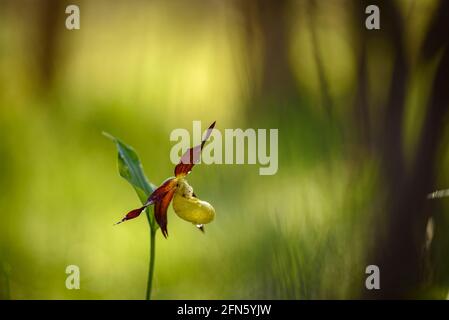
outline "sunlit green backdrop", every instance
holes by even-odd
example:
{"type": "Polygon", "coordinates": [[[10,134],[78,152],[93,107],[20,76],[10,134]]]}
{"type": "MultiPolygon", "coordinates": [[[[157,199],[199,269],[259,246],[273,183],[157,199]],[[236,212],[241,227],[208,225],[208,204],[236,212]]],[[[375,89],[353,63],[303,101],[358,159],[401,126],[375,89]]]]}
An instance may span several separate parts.
{"type": "MultiPolygon", "coordinates": [[[[367,255],[373,244],[372,216],[381,216],[382,179],[378,174],[379,160],[375,154],[353,150],[351,130],[357,120],[351,120],[356,84],[358,51],[349,1],[318,2],[312,23],[305,1],[289,2],[286,42],[296,98],[268,100],[257,88],[262,88],[263,30],[257,27],[249,42],[243,15],[239,11],[238,2],[185,1],[81,1],[81,30],[65,30],[65,2],[39,1],[1,1],[0,13],[0,298],[23,299],[144,299],[149,251],[148,225],[144,216],[116,227],[112,224],[140,203],[131,187],[118,175],[115,146],[100,133],[107,131],[133,146],[141,157],[147,176],[155,185],[172,175],[170,132],[177,127],[192,130],[192,120],[203,120],[203,129],[216,119],[218,128],[279,128],[279,170],[275,176],[259,176],[258,165],[197,165],[188,179],[197,194],[214,205],[218,216],[203,234],[175,215],[171,207],[168,212],[169,236],[167,240],[157,233],[154,299],[208,299],[269,298],[274,299],[357,298],[364,285],[367,255]],[[81,267],[81,290],[66,290],[65,267],[72,264],[81,267]],[[332,103],[332,116],[326,110],[319,67],[325,71],[328,97],[332,103]],[[49,26],[41,6],[44,2],[55,6],[55,24],[49,26]],[[315,59],[317,47],[322,62],[315,59]]],[[[416,71],[410,86],[404,138],[412,150],[419,124],[421,103],[428,94],[426,77],[435,74],[431,66],[416,71]]],[[[413,60],[436,1],[419,1],[412,7],[405,1],[398,1],[402,13],[417,18],[405,26],[409,57],[413,60]]],[[[392,58],[379,40],[379,47],[370,51],[370,90],[380,102],[384,98],[383,83],[388,82],[392,58]]],[[[441,187],[449,181],[449,149],[441,157],[441,187]]],[[[449,286],[443,280],[431,289],[432,297],[445,297],[449,286]]],[[[443,211],[449,209],[448,200],[441,200],[443,211]]]]}

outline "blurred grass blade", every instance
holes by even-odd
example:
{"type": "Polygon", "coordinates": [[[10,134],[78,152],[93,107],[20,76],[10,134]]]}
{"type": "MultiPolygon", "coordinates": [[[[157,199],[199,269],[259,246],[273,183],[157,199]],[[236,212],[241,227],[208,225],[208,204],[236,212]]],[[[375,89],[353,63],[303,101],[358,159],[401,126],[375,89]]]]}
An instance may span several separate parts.
{"type": "Polygon", "coordinates": [[[11,299],[10,292],[10,266],[6,263],[1,261],[1,254],[0,257],[0,300],[9,300],[11,299]]]}
{"type": "MultiPolygon", "coordinates": [[[[103,132],[104,135],[112,140],[116,145],[118,153],[118,167],[120,175],[132,185],[143,205],[149,196],[154,190],[156,186],[149,182],[143,170],[143,167],[137,154],[132,147],[124,143],[119,139],[106,132],[103,132]]],[[[154,218],[153,215],[149,215],[149,221],[152,227],[156,227],[153,222],[154,218]]]]}

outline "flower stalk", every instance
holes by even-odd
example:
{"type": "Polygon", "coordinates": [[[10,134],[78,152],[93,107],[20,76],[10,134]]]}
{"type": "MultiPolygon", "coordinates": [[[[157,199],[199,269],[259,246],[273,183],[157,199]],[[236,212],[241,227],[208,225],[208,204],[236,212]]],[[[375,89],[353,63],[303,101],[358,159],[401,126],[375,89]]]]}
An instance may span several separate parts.
{"type": "Polygon", "coordinates": [[[149,208],[147,208],[146,213],[148,222],[150,229],[150,244],[149,263],[148,276],[147,281],[146,296],[146,300],[151,300],[152,289],[155,264],[155,260],[156,256],[155,257],[156,243],[156,237],[155,237],[157,229],[152,226],[152,221],[149,208]]]}

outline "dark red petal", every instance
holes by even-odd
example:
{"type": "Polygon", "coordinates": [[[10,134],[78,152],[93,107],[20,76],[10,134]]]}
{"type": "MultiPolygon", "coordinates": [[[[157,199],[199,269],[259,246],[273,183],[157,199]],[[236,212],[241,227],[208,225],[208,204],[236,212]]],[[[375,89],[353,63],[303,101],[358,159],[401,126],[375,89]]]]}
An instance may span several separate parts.
{"type": "Polygon", "coordinates": [[[192,169],[195,164],[199,162],[202,149],[205,143],[210,136],[215,125],[216,121],[214,121],[207,130],[205,137],[203,139],[201,144],[192,148],[190,148],[185,152],[181,158],[180,162],[175,168],[175,176],[177,177],[181,175],[187,175],[192,169]]]}
{"type": "Polygon", "coordinates": [[[133,219],[139,216],[141,213],[147,206],[146,205],[136,209],[135,209],[127,213],[125,217],[120,221],[115,224],[119,224],[125,221],[133,219]]]}
{"type": "Polygon", "coordinates": [[[167,192],[168,192],[176,187],[176,183],[175,178],[170,178],[168,179],[162,183],[162,185],[155,190],[153,192],[149,197],[145,205],[150,205],[157,202],[167,194],[167,192]]]}
{"type": "Polygon", "coordinates": [[[177,189],[173,188],[168,191],[158,202],[155,202],[154,212],[156,220],[161,229],[162,233],[166,239],[167,235],[168,237],[167,224],[167,210],[176,190],[177,189]]]}
{"type": "MultiPolygon", "coordinates": [[[[126,216],[120,221],[115,224],[119,224],[123,222],[128,220],[133,219],[139,216],[143,210],[152,204],[156,204],[162,201],[166,197],[168,193],[171,193],[170,200],[173,196],[173,194],[176,189],[177,182],[176,182],[175,178],[169,178],[159,187],[151,194],[145,204],[141,207],[128,212],[126,216]]],[[[168,206],[170,201],[168,201],[167,208],[168,206]]]]}

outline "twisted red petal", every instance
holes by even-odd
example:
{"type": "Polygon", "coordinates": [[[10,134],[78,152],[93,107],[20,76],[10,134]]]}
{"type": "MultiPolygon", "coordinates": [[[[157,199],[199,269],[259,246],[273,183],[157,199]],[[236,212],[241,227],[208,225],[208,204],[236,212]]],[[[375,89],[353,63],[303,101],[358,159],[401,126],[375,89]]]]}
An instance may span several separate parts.
{"type": "Polygon", "coordinates": [[[175,168],[175,176],[177,177],[183,175],[187,175],[192,169],[195,164],[199,162],[202,149],[205,143],[210,136],[215,125],[216,121],[214,121],[207,130],[206,134],[203,139],[200,145],[190,148],[185,152],[181,158],[180,162],[175,168]]]}
{"type": "Polygon", "coordinates": [[[145,205],[150,205],[157,202],[161,199],[171,190],[176,187],[176,183],[175,178],[168,178],[167,180],[163,182],[161,186],[160,186],[155,190],[153,192],[149,197],[146,202],[145,205]]]}
{"type": "Polygon", "coordinates": [[[176,190],[176,188],[172,188],[157,202],[155,202],[154,212],[156,220],[161,229],[161,231],[165,238],[167,238],[168,234],[167,227],[167,210],[176,190]]]}
{"type": "Polygon", "coordinates": [[[126,214],[124,218],[115,224],[119,224],[128,220],[134,219],[135,218],[139,216],[143,210],[152,204],[155,203],[159,202],[169,191],[173,189],[174,190],[176,186],[176,182],[174,179],[176,178],[169,178],[149,196],[146,202],[142,207],[132,210],[126,214]]]}
{"type": "Polygon", "coordinates": [[[147,206],[146,205],[139,208],[132,210],[126,214],[124,218],[115,224],[119,224],[128,220],[134,219],[134,218],[138,217],[141,213],[147,206]]]}

